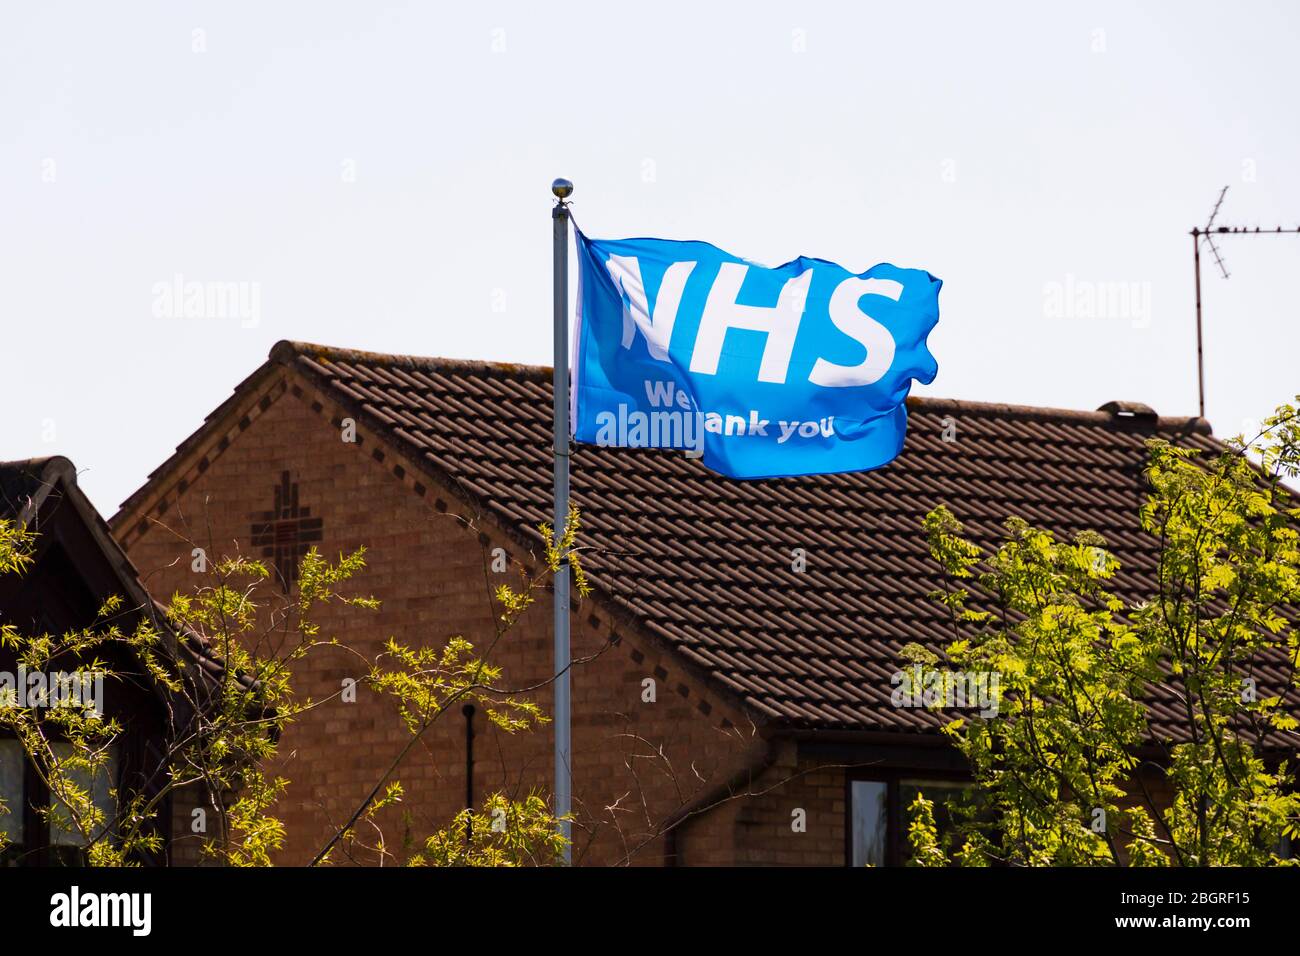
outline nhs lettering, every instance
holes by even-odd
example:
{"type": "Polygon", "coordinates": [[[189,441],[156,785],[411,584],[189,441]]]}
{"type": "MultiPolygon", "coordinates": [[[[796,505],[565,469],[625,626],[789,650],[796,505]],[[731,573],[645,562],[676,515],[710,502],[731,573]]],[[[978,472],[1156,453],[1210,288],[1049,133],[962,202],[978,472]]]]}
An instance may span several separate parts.
{"type": "Polygon", "coordinates": [[[857,275],[829,261],[802,257],[774,269],[752,264],[704,242],[645,239],[595,241],[578,233],[579,309],[572,387],[574,434],[577,441],[601,445],[684,449],[703,454],[705,465],[732,478],[757,478],[865,470],[885,465],[901,451],[906,427],[905,400],[913,378],[929,384],[938,370],[925,339],[937,322],[940,281],[927,272],[881,264],[857,275]]]}

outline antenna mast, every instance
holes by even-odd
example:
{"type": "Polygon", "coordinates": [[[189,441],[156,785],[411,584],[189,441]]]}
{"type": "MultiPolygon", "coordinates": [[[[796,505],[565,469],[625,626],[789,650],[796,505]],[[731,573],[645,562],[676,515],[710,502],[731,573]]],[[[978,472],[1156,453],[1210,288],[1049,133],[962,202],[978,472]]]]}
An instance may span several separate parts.
{"type": "Polygon", "coordinates": [[[1221,191],[1204,226],[1199,228],[1195,227],[1190,231],[1194,242],[1194,263],[1195,285],[1199,413],[1201,418],[1205,418],[1205,400],[1200,269],[1200,253],[1202,241],[1207,244],[1224,279],[1231,278],[1214,239],[1214,235],[1271,235],[1300,234],[1300,227],[1288,229],[1278,226],[1272,230],[1251,229],[1244,227],[1214,226],[1228,189],[1226,184],[1221,191]]]}

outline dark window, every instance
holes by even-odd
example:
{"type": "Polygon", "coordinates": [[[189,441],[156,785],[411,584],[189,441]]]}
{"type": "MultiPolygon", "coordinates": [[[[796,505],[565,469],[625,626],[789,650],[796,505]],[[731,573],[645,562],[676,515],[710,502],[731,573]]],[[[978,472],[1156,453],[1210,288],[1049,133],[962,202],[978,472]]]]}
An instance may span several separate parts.
{"type": "MultiPolygon", "coordinates": [[[[66,814],[61,820],[57,808],[63,803],[51,795],[35,773],[29,772],[28,760],[18,740],[11,738],[0,738],[0,831],[5,840],[0,853],[0,866],[36,865],[86,865],[85,838],[70,825],[66,814]],[[57,809],[48,821],[35,810],[36,806],[53,806],[57,809]]],[[[90,792],[96,805],[105,814],[105,821],[95,839],[111,828],[116,812],[115,790],[119,767],[118,750],[114,744],[106,768],[92,780],[88,773],[73,771],[73,783],[90,792]]],[[[55,742],[52,747],[56,759],[63,759],[71,753],[71,744],[55,742]]]]}
{"type": "MultiPolygon", "coordinates": [[[[104,815],[104,822],[90,838],[97,841],[111,826],[117,810],[113,792],[116,788],[118,763],[116,746],[111,746],[107,763],[94,778],[85,770],[71,770],[68,775],[75,786],[90,793],[94,804],[104,815]]],[[[55,796],[51,804],[55,809],[48,826],[48,840],[53,862],[70,865],[84,865],[86,861],[84,849],[87,839],[73,826],[66,812],[58,812],[67,805],[55,796]]],[[[51,745],[56,760],[63,761],[73,754],[72,744],[55,742],[51,745]]]]}
{"type": "Polygon", "coordinates": [[[947,780],[908,779],[899,781],[899,810],[902,816],[901,827],[903,838],[903,858],[910,858],[910,846],[906,838],[907,830],[912,818],[910,808],[918,796],[923,794],[933,805],[933,813],[940,844],[949,854],[961,846],[949,846],[954,832],[953,804],[969,791],[969,785],[957,781],[947,780]]]}
{"type": "Polygon", "coordinates": [[[850,784],[850,799],[851,865],[855,867],[866,866],[884,866],[887,859],[888,825],[888,784],[882,781],[868,780],[852,780],[850,784]]]}
{"type": "Polygon", "coordinates": [[[873,776],[850,779],[848,783],[848,837],[847,862],[852,866],[888,866],[905,864],[911,855],[906,831],[911,820],[909,807],[921,792],[934,803],[935,822],[941,841],[953,832],[953,817],[949,803],[969,789],[970,783],[956,776],[930,778],[905,776],[901,773],[883,773],[873,776]]]}
{"type": "Polygon", "coordinates": [[[0,845],[0,866],[13,866],[18,864],[25,851],[25,815],[26,803],[24,795],[26,778],[25,772],[26,762],[21,746],[17,740],[10,738],[0,738],[0,845]]]}

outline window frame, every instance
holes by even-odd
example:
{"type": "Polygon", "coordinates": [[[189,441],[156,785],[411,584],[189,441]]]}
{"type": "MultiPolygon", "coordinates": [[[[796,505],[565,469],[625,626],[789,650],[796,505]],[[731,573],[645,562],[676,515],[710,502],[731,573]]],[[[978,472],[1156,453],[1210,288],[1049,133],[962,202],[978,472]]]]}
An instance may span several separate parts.
{"type": "Polygon", "coordinates": [[[973,780],[968,772],[946,769],[914,767],[867,767],[845,773],[844,791],[845,811],[845,835],[844,866],[853,868],[854,837],[853,782],[873,782],[886,784],[885,860],[883,866],[892,867],[902,866],[905,862],[904,854],[906,835],[903,817],[906,809],[900,805],[900,789],[903,782],[910,781],[972,785],[973,780]]]}
{"type": "Polygon", "coordinates": [[[18,767],[21,777],[19,806],[7,806],[8,814],[17,819],[21,827],[23,839],[22,843],[10,843],[4,852],[18,852],[11,863],[0,864],[4,866],[17,866],[30,865],[33,830],[32,790],[31,781],[34,774],[30,772],[30,762],[25,751],[17,737],[9,733],[0,733],[0,741],[15,743],[19,758],[18,767]]]}
{"type": "MultiPolygon", "coordinates": [[[[22,814],[24,843],[14,865],[18,867],[29,866],[45,867],[68,865],[86,866],[84,859],[74,862],[67,859],[68,853],[79,851],[85,855],[81,844],[61,844],[54,841],[51,824],[38,811],[36,807],[50,805],[55,797],[33,769],[30,756],[19,742],[23,780],[23,798],[22,814]]],[[[113,766],[110,788],[120,791],[123,777],[122,753],[120,748],[113,766]]],[[[120,809],[120,801],[113,817],[105,821],[105,829],[111,840],[116,814],[120,809]]],[[[0,732],[0,740],[19,740],[13,733],[0,732]]]]}

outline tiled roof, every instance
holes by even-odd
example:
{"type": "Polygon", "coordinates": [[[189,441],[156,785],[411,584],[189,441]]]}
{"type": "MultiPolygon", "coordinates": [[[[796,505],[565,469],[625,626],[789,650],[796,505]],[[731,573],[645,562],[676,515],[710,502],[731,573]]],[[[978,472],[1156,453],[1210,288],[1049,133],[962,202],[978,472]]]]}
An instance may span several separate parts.
{"type": "MultiPolygon", "coordinates": [[[[586,564],[604,597],[635,617],[645,629],[770,722],[823,729],[932,732],[942,723],[936,713],[890,706],[891,680],[905,643],[943,646],[952,638],[944,613],[927,595],[941,585],[920,529],[922,517],[937,504],[948,503],[974,540],[989,548],[1001,540],[1004,519],[1014,515],[1065,537],[1085,528],[1100,531],[1125,568],[1112,584],[1119,595],[1135,600],[1148,591],[1156,545],[1138,526],[1146,438],[1156,434],[1208,451],[1220,448],[1203,420],[1158,418],[1143,406],[1112,404],[1095,413],[912,398],[906,448],[892,464],[873,472],[746,482],[721,477],[677,452],[574,446],[572,494],[582,513],[586,564]],[[795,548],[806,554],[806,571],[793,570],[795,548]]],[[[271,360],[298,370],[412,459],[421,462],[502,521],[532,535],[551,514],[551,369],[365,353],[298,343],[279,343],[271,360]]],[[[1177,723],[1170,705],[1153,704],[1157,735],[1177,723]]]]}

